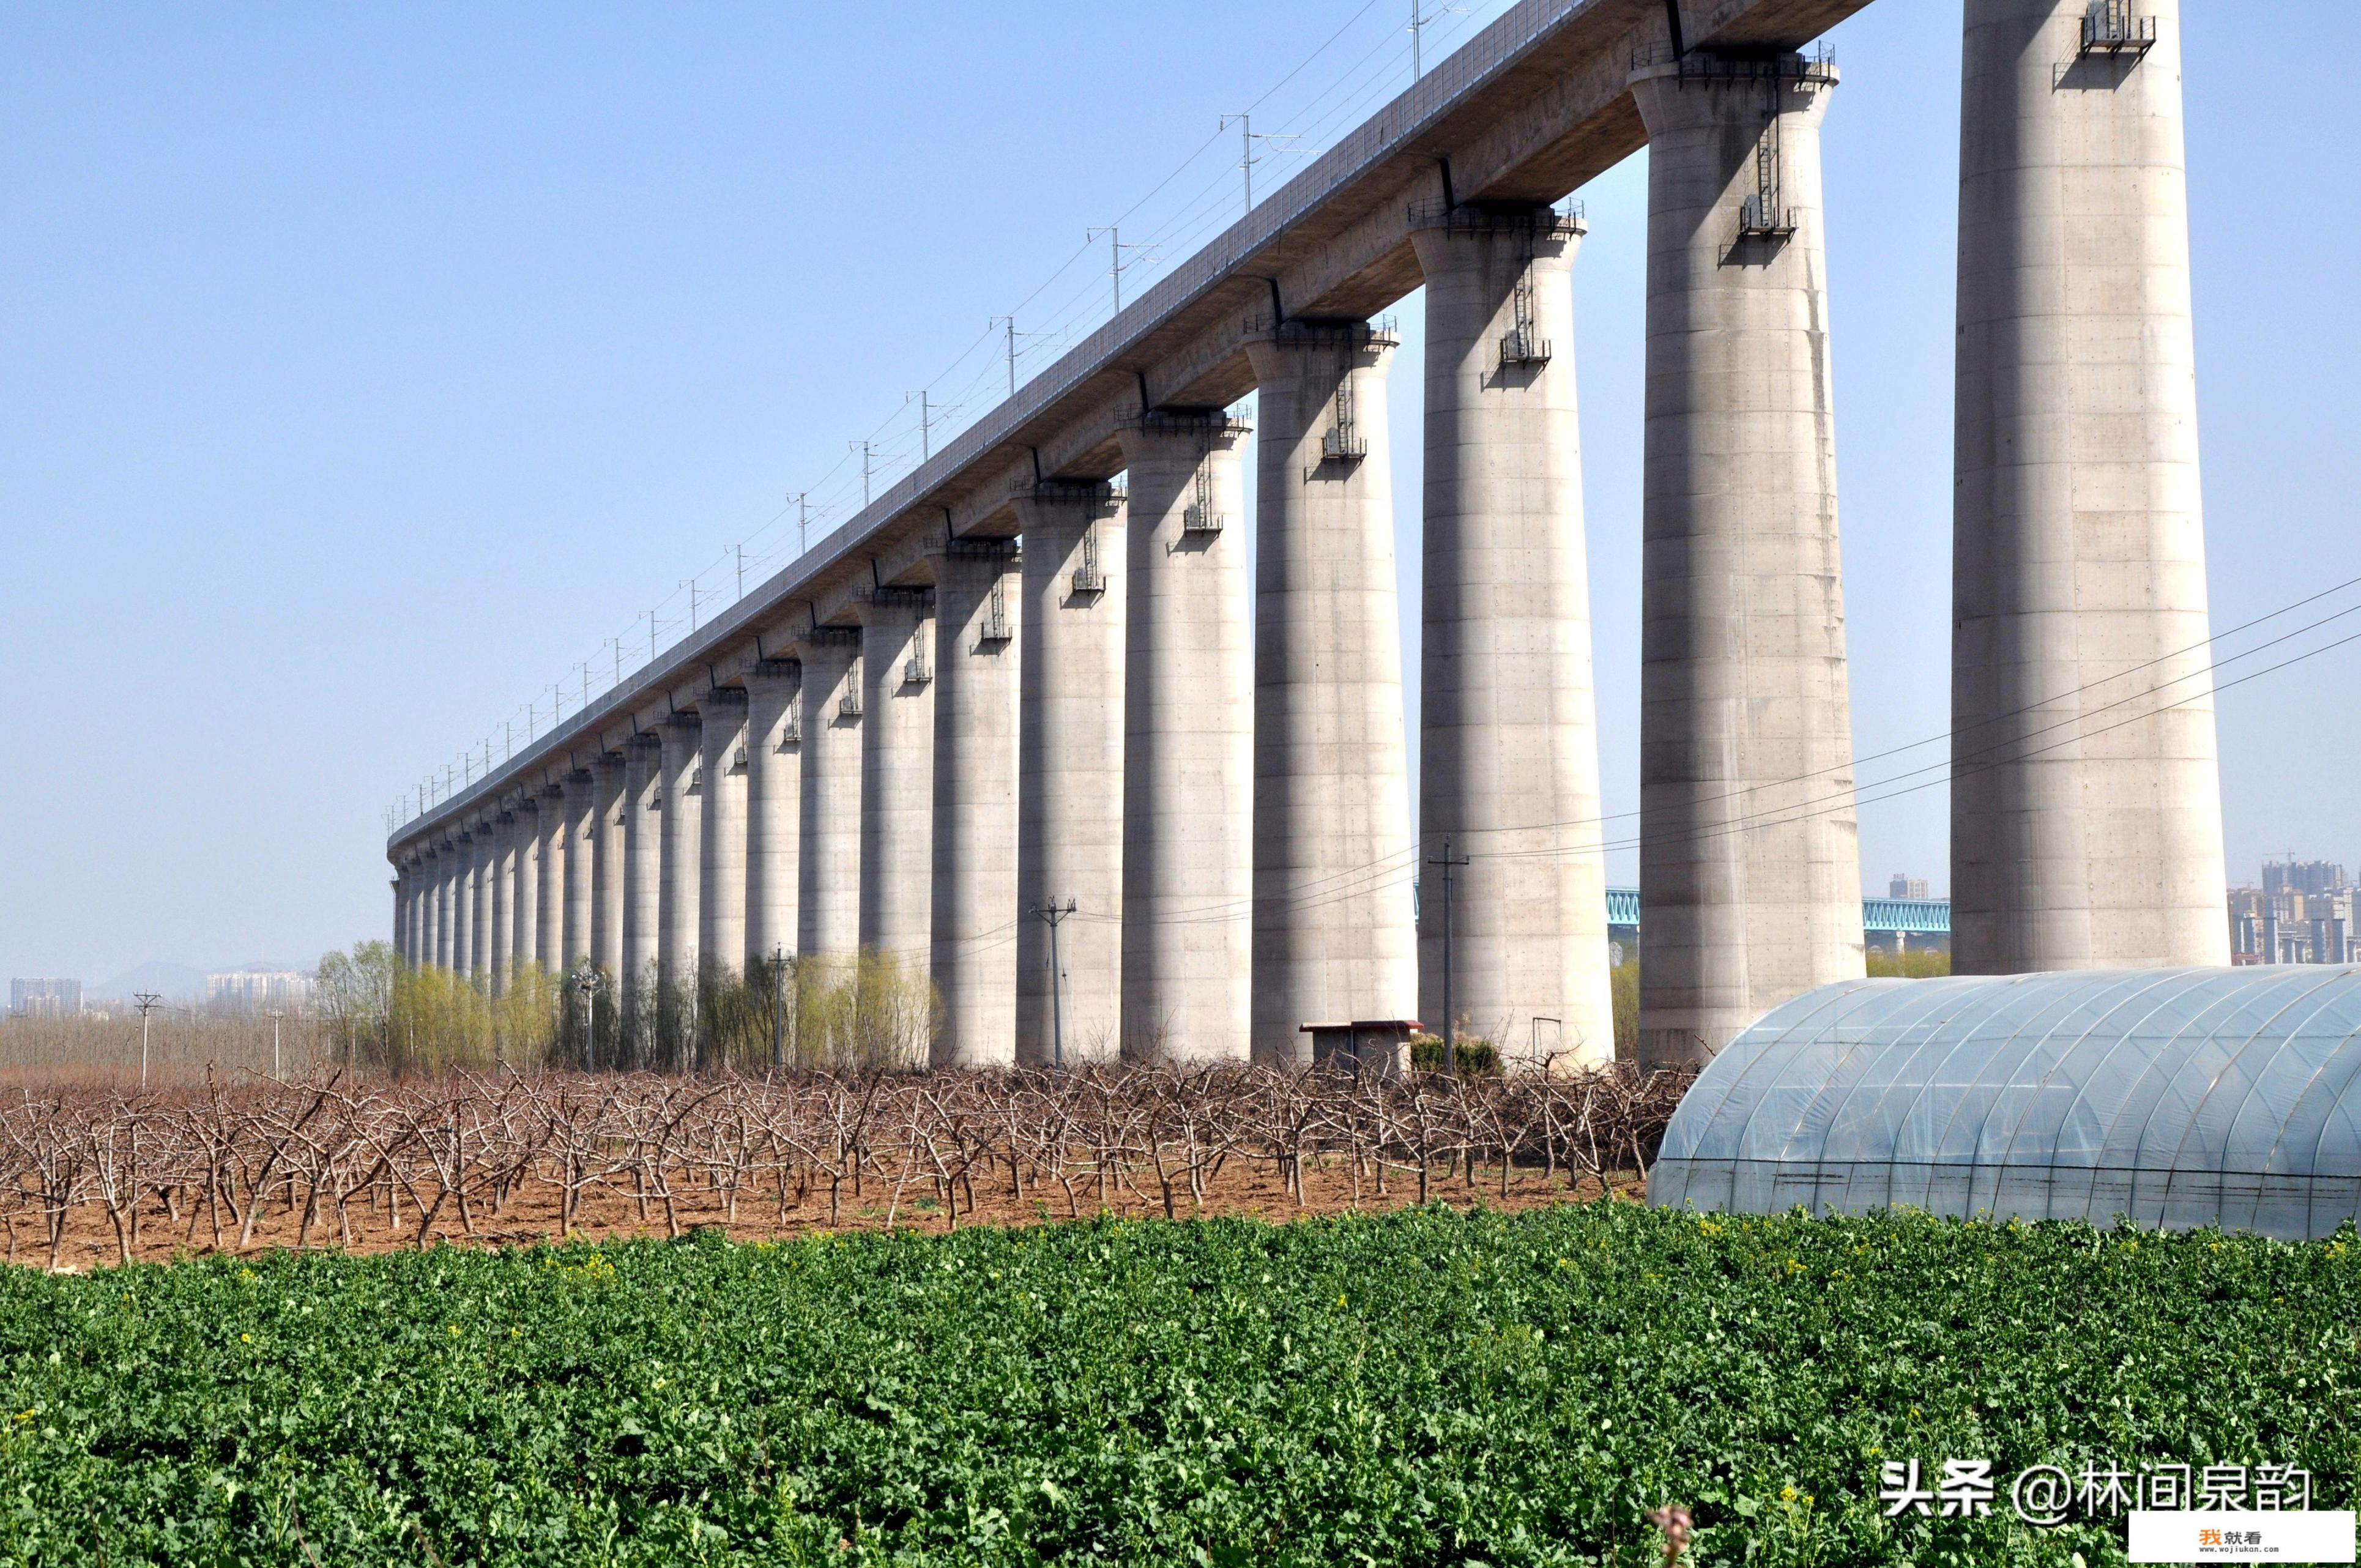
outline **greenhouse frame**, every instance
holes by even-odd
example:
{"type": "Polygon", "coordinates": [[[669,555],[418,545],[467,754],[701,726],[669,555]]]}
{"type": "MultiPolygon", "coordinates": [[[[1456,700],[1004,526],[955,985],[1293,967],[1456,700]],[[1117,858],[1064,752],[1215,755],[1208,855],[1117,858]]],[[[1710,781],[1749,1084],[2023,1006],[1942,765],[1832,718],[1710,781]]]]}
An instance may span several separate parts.
{"type": "Polygon", "coordinates": [[[2215,1225],[2291,1240],[2322,1238],[2361,1215],[2361,966],[2256,966],[2244,968],[2073,971],[2013,976],[1846,981],[1811,991],[1771,1011],[1708,1063],[1674,1115],[1648,1183],[1655,1203],[1741,1212],[1856,1212],[1902,1205],[1957,1217],[2085,1220],[2179,1229],[2215,1225]]]}

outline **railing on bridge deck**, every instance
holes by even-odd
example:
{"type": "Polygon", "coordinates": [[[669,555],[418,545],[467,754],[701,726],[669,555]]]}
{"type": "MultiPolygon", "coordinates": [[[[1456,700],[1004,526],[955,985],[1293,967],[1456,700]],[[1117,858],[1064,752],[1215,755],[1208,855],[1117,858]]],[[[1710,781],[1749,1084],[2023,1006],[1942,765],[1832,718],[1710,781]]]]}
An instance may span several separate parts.
{"type": "MultiPolygon", "coordinates": [[[[1948,899],[1922,899],[1868,898],[1863,900],[1863,925],[1866,934],[1949,935],[1950,928],[1950,906],[1948,899]]],[[[1628,887],[1609,887],[1607,891],[1608,923],[1611,927],[1637,927],[1641,922],[1639,889],[1628,887]]]]}

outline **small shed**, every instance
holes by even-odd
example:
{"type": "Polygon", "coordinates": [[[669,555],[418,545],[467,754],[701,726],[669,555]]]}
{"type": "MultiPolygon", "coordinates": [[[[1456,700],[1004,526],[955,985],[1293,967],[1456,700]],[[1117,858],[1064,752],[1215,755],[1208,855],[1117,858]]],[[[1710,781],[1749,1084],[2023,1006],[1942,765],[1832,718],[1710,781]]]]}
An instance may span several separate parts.
{"type": "Polygon", "coordinates": [[[1422,1028],[1419,1020],[1367,1020],[1328,1023],[1304,1023],[1299,1030],[1312,1036],[1313,1068],[1350,1072],[1369,1072],[1390,1078],[1409,1069],[1409,1039],[1422,1028]]]}

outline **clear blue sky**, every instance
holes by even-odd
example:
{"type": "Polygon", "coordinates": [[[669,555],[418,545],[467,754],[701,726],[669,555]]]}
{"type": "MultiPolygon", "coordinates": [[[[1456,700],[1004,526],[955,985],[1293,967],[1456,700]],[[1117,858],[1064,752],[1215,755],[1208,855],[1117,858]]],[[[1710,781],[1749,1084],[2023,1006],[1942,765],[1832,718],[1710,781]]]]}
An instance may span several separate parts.
{"type": "MultiPolygon", "coordinates": [[[[0,970],[102,978],[143,960],[302,959],[387,928],[384,807],[592,663],[643,657],[649,607],[676,633],[693,573],[705,600],[733,591],[732,546],[793,550],[782,498],[807,488],[840,517],[860,488],[846,443],[874,434],[891,461],[913,452],[917,388],[975,417],[1004,383],[986,319],[1071,334],[1105,309],[1106,276],[1083,230],[1115,219],[1176,262],[1236,209],[1236,146],[1217,117],[1253,104],[1256,128],[1326,141],[1408,81],[1402,0],[1290,0],[1238,13],[1073,3],[840,6],[12,6],[0,11],[0,668],[16,718],[0,770],[0,970]]],[[[2188,104],[2213,606],[2222,628],[2361,573],[2351,474],[2361,374],[2349,200],[2334,159],[2351,143],[2361,89],[2333,49],[2290,46],[2341,34],[2350,5],[2319,0],[2273,8],[2188,5],[2188,104]]],[[[1844,75],[1825,131],[1830,263],[1857,748],[1865,754],[1941,732],[1947,709],[1950,356],[1959,5],[1883,0],[1833,35],[1844,75]]],[[[1577,263],[1577,331],[1609,809],[1635,806],[1642,157],[1584,192],[1593,232],[1577,263]]],[[[2224,779],[2234,875],[2279,850],[2361,862],[2359,644],[2224,694],[2224,779]]],[[[1938,787],[1863,809],[1864,879],[1906,868],[1943,884],[1946,808],[1938,787]]],[[[1395,431],[1417,432],[1416,297],[1395,374],[1395,431]]],[[[1429,34],[1430,60],[1501,7],[1480,0],[1429,34]]],[[[1415,527],[1415,440],[1396,455],[1397,499],[1415,527]]],[[[1294,166],[1277,152],[1257,172],[1267,190],[1294,166]]]]}

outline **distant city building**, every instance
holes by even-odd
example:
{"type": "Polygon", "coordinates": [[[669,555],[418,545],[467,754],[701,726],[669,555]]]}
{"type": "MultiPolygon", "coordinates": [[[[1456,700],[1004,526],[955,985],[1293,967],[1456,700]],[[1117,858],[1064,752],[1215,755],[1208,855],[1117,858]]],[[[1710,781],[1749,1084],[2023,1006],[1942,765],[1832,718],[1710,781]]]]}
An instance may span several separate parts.
{"type": "Polygon", "coordinates": [[[1903,900],[1926,900],[1928,896],[1928,883],[1926,879],[1910,877],[1905,873],[1896,873],[1891,878],[1889,898],[1903,900]]]}
{"type": "Polygon", "coordinates": [[[312,976],[296,971],[241,971],[233,973],[209,974],[205,977],[205,1000],[209,1008],[236,1012],[301,1011],[308,1005],[313,983],[312,976]]]}
{"type": "Polygon", "coordinates": [[[2354,891],[2343,865],[2323,861],[2267,861],[2262,868],[2262,885],[2231,888],[2227,897],[2234,964],[2311,963],[2336,964],[2355,961],[2354,891]]]}
{"type": "Polygon", "coordinates": [[[82,1013],[82,982],[77,979],[35,978],[11,980],[10,1014],[15,1016],[55,1019],[79,1016],[82,1013]]]}

